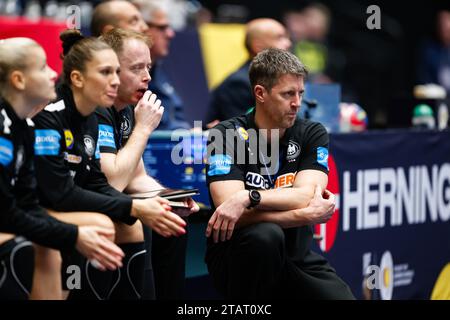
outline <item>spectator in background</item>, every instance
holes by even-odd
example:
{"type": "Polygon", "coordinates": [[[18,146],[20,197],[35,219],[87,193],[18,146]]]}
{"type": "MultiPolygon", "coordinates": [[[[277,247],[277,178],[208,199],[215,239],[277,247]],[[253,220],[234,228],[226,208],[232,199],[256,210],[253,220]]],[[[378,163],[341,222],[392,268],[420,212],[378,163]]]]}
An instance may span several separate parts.
{"type": "Polygon", "coordinates": [[[172,85],[170,80],[162,65],[163,60],[169,53],[169,48],[171,40],[175,35],[174,31],[169,24],[167,13],[167,7],[160,1],[134,1],[135,5],[140,9],[143,17],[148,27],[147,32],[151,38],[153,43],[150,52],[153,63],[151,71],[151,81],[148,88],[153,93],[157,95],[165,109],[161,122],[157,129],[161,130],[190,129],[191,125],[186,121],[184,113],[184,106],[183,102],[172,85]]]}
{"type": "Polygon", "coordinates": [[[310,71],[310,81],[315,82],[328,83],[332,81],[326,74],[326,69],[328,65],[328,50],[326,42],[329,28],[331,15],[329,9],[321,3],[314,3],[301,10],[293,10],[286,13],[284,20],[294,43],[293,46],[293,53],[302,61],[303,61],[310,71]]]}
{"type": "Polygon", "coordinates": [[[344,76],[346,64],[346,57],[343,51],[331,45],[329,41],[329,33],[331,21],[331,11],[323,4],[317,2],[308,5],[302,9],[289,9],[284,13],[283,20],[293,43],[292,52],[307,66],[309,71],[308,82],[320,84],[339,83],[341,86],[341,93],[343,101],[358,102],[353,86],[346,80],[344,76]]]}
{"type": "Polygon", "coordinates": [[[121,28],[127,30],[131,30],[142,33],[146,32],[148,28],[139,11],[134,5],[127,1],[119,0],[101,2],[99,5],[95,7],[91,22],[91,34],[96,37],[101,35],[114,28],[121,28]]]}
{"type": "Polygon", "coordinates": [[[440,85],[447,91],[447,96],[450,95],[450,10],[442,10],[437,13],[436,29],[437,33],[437,39],[433,41],[427,41],[422,47],[419,60],[418,81],[421,84],[432,83],[440,85]]]}
{"type": "Polygon", "coordinates": [[[211,128],[219,122],[245,113],[249,108],[254,107],[255,103],[248,75],[251,59],[263,50],[271,47],[286,50],[290,48],[291,44],[284,26],[275,20],[267,18],[259,18],[249,22],[246,27],[245,46],[249,54],[249,59],[240,68],[225,79],[212,93],[207,118],[207,127],[211,128]]]}

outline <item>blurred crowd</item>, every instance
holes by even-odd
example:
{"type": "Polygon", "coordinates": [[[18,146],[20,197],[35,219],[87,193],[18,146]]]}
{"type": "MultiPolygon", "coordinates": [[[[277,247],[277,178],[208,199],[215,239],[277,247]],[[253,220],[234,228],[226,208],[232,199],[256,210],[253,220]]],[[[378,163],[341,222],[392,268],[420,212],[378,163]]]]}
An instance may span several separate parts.
{"type": "MultiPolygon", "coordinates": [[[[450,94],[450,6],[440,1],[420,2],[406,9],[403,4],[395,4],[384,1],[379,3],[381,18],[381,30],[369,30],[365,25],[370,14],[365,11],[370,4],[364,0],[346,1],[320,1],[302,0],[295,3],[281,0],[275,4],[269,1],[160,0],[168,9],[167,16],[171,29],[175,32],[198,27],[205,23],[246,23],[256,18],[272,18],[283,24],[292,44],[290,48],[307,66],[310,72],[309,81],[313,83],[340,83],[342,91],[342,102],[356,104],[366,111],[366,120],[370,128],[402,127],[411,124],[412,108],[417,104],[412,94],[414,85],[432,83],[440,86],[450,94]]],[[[0,0],[0,15],[12,16],[23,15],[31,19],[46,17],[58,20],[64,19],[67,15],[66,8],[70,5],[78,5],[81,10],[81,29],[85,34],[89,34],[90,19],[93,9],[100,1],[10,0],[0,0]]],[[[134,1],[138,5],[146,0],[134,1]]]]}

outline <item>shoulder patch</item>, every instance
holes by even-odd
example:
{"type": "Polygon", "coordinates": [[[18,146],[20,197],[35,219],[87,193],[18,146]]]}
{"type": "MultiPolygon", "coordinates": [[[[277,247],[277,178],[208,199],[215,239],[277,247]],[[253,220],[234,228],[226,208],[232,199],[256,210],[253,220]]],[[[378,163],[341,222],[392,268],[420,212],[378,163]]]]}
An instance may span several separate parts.
{"type": "Polygon", "coordinates": [[[60,111],[65,109],[65,104],[63,99],[60,100],[54,103],[48,105],[43,109],[50,112],[55,112],[60,111]]]}
{"type": "Polygon", "coordinates": [[[114,136],[114,131],[112,126],[103,124],[99,124],[98,139],[98,145],[101,147],[111,147],[116,149],[116,146],[114,136]]]}
{"type": "Polygon", "coordinates": [[[231,169],[231,163],[232,161],[231,156],[224,154],[218,154],[210,157],[208,160],[209,165],[208,176],[224,175],[230,173],[231,169]]]}
{"type": "Polygon", "coordinates": [[[10,164],[14,157],[13,151],[14,151],[13,143],[10,140],[3,137],[0,137],[0,164],[4,166],[6,166],[10,164]]]}
{"type": "Polygon", "coordinates": [[[317,162],[328,170],[328,149],[324,147],[318,147],[317,150],[317,162]]]}
{"type": "Polygon", "coordinates": [[[58,155],[60,150],[60,143],[61,137],[60,133],[56,130],[52,129],[36,129],[35,132],[35,140],[34,149],[36,155],[58,155]]]}

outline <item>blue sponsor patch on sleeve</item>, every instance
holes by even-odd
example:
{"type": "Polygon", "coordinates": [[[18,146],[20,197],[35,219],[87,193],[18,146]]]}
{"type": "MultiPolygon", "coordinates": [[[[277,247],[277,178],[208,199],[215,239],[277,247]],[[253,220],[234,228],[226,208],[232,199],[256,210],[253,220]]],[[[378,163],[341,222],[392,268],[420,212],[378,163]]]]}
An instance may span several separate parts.
{"type": "Polygon", "coordinates": [[[214,155],[210,157],[208,162],[209,164],[208,176],[224,175],[230,173],[231,169],[231,158],[229,155],[221,154],[217,154],[219,155],[214,155]]]}
{"type": "Polygon", "coordinates": [[[317,162],[328,170],[328,149],[324,147],[318,147],[317,150],[317,162]]]}
{"type": "Polygon", "coordinates": [[[4,166],[6,166],[10,164],[13,159],[14,156],[14,152],[13,154],[14,149],[13,145],[11,141],[3,137],[0,137],[0,164],[4,166]]]}
{"type": "Polygon", "coordinates": [[[110,147],[116,149],[116,146],[114,136],[114,132],[113,127],[109,125],[99,124],[99,128],[98,145],[101,147],[110,147]]]}
{"type": "Polygon", "coordinates": [[[45,156],[50,155],[58,155],[60,150],[60,143],[61,137],[60,133],[56,130],[52,129],[36,129],[35,132],[35,140],[34,149],[36,155],[41,155],[45,156]]]}

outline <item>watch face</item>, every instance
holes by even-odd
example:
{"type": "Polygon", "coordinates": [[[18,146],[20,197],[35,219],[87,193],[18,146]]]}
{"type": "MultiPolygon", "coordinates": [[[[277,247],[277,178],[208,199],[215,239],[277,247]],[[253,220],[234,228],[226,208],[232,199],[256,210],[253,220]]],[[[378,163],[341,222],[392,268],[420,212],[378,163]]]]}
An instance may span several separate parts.
{"type": "Polygon", "coordinates": [[[260,193],[257,191],[256,190],[252,190],[251,192],[251,196],[254,200],[259,202],[261,197],[260,193]]]}

